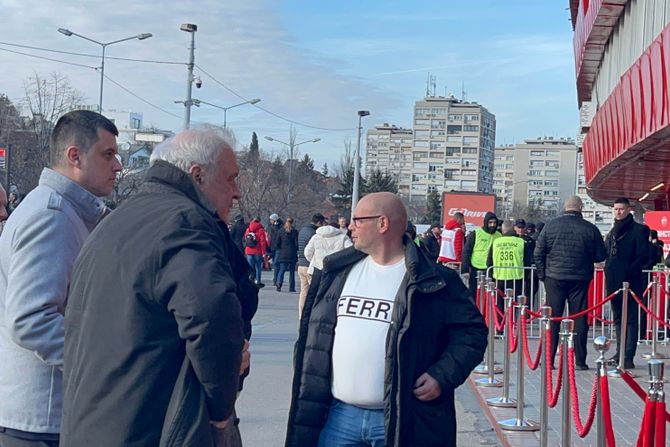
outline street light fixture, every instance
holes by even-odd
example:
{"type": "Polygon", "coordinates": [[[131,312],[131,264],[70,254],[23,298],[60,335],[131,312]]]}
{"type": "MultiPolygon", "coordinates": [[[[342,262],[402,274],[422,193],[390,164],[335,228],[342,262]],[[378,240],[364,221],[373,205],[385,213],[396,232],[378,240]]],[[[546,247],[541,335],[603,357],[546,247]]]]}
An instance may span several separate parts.
{"type": "Polygon", "coordinates": [[[253,99],[249,100],[233,105],[226,107],[221,106],[201,100],[196,99],[192,99],[193,105],[198,106],[201,104],[205,104],[222,110],[224,111],[224,120],[223,127],[226,128],[227,126],[227,110],[240,106],[247,104],[255,104],[261,101],[258,97],[253,99]]]}
{"type": "Polygon", "coordinates": [[[197,30],[197,25],[188,23],[180,25],[180,30],[191,34],[191,43],[189,49],[189,61],[187,65],[187,85],[186,98],[184,102],[185,110],[183,129],[188,129],[190,126],[190,120],[191,106],[193,105],[192,96],[192,86],[194,79],[193,75],[195,42],[195,34],[197,30]]]}
{"type": "Polygon", "coordinates": [[[360,165],[361,130],[362,129],[361,125],[362,117],[370,115],[370,112],[366,110],[360,110],[357,112],[359,119],[358,117],[357,140],[357,146],[354,159],[354,173],[352,197],[351,210],[351,221],[353,221],[354,213],[356,207],[359,200],[359,187],[360,165]]]}
{"type": "Polygon", "coordinates": [[[287,205],[291,200],[292,172],[294,149],[298,146],[307,143],[315,143],[321,141],[321,138],[316,138],[296,143],[293,142],[293,135],[291,135],[290,143],[285,142],[281,140],[268,136],[263,137],[268,141],[280,143],[289,147],[289,167],[288,182],[287,205]]]}
{"type": "Polygon", "coordinates": [[[73,35],[101,46],[102,48],[100,75],[99,108],[99,112],[102,113],[103,99],[104,74],[105,60],[105,55],[106,47],[118,43],[134,39],[143,40],[152,37],[152,33],[143,33],[133,36],[109,42],[100,42],[93,39],[64,28],[58,28],[58,32],[68,37],[73,36],[73,35]]]}

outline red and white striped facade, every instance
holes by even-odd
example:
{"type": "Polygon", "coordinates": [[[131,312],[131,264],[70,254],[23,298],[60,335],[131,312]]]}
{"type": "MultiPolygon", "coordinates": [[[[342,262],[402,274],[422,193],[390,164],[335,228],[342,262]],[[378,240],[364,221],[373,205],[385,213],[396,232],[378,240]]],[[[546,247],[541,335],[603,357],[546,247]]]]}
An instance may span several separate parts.
{"type": "Polygon", "coordinates": [[[670,0],[569,0],[574,32],[574,48],[577,88],[583,143],[584,164],[588,194],[598,202],[611,203],[617,197],[624,196],[639,201],[650,209],[669,209],[670,173],[670,0]]]}

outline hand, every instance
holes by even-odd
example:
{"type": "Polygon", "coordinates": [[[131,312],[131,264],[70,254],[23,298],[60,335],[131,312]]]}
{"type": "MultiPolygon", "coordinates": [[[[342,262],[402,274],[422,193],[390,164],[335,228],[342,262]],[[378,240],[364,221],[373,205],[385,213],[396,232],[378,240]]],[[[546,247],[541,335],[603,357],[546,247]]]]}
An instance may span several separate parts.
{"type": "Polygon", "coordinates": [[[242,351],[242,359],[240,367],[240,373],[238,374],[242,375],[250,366],[250,356],[249,348],[250,344],[248,340],[245,340],[244,345],[242,351]]]}
{"type": "Polygon", "coordinates": [[[423,373],[416,381],[414,385],[413,393],[416,398],[421,401],[426,402],[433,400],[437,398],[441,395],[441,387],[439,383],[431,376],[427,373],[423,373]]]}
{"type": "Polygon", "coordinates": [[[230,421],[232,419],[230,418],[222,421],[210,421],[210,424],[215,428],[219,430],[224,430],[230,421]]]}

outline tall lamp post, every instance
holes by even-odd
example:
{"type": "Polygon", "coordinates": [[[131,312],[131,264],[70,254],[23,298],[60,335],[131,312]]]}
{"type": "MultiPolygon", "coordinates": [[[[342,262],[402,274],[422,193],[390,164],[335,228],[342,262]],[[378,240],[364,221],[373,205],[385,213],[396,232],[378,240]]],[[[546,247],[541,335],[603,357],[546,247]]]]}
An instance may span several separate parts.
{"type": "Polygon", "coordinates": [[[359,200],[359,188],[360,166],[361,131],[362,127],[361,126],[362,117],[370,115],[370,112],[366,110],[360,110],[357,112],[359,119],[358,118],[357,139],[357,146],[354,159],[354,173],[352,197],[351,210],[351,219],[353,219],[355,209],[359,200]]]}
{"type": "Polygon", "coordinates": [[[288,182],[287,205],[291,200],[292,174],[293,158],[295,148],[300,145],[307,143],[314,143],[319,141],[322,139],[318,138],[308,140],[298,143],[294,143],[293,135],[291,135],[290,142],[291,143],[287,143],[281,140],[272,137],[266,136],[264,138],[269,141],[275,141],[284,145],[289,148],[289,169],[288,182]]]}
{"type": "MultiPolygon", "coordinates": [[[[195,33],[197,30],[197,25],[188,23],[180,25],[180,30],[191,34],[191,43],[189,49],[189,61],[187,65],[187,83],[186,98],[184,102],[185,110],[183,129],[188,129],[190,126],[190,122],[191,106],[193,105],[192,94],[192,84],[194,80],[193,73],[194,63],[195,37],[195,33]]],[[[180,102],[179,100],[174,102],[180,102]]]]}
{"type": "Polygon", "coordinates": [[[103,99],[104,74],[105,62],[105,55],[106,47],[118,43],[134,39],[143,40],[152,37],[152,33],[144,33],[129,37],[109,42],[101,42],[64,28],[58,28],[58,32],[69,37],[73,35],[101,46],[102,48],[101,60],[100,75],[99,104],[99,112],[102,113],[103,99]]]}
{"type": "Polygon", "coordinates": [[[192,100],[194,106],[199,106],[200,104],[204,104],[220,109],[224,111],[224,116],[223,127],[226,128],[227,126],[227,110],[240,106],[247,104],[255,104],[261,101],[258,97],[253,99],[249,100],[233,105],[226,107],[221,106],[201,100],[197,99],[192,100]]]}

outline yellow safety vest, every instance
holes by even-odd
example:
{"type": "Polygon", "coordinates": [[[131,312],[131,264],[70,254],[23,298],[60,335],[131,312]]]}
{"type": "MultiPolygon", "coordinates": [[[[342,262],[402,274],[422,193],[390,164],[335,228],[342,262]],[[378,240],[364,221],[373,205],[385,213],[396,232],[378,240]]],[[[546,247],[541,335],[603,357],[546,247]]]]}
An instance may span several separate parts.
{"type": "Polygon", "coordinates": [[[514,280],[523,279],[524,275],[524,250],[525,242],[521,237],[515,236],[503,236],[496,239],[492,244],[493,256],[493,263],[494,267],[493,276],[496,280],[514,280]],[[507,267],[505,268],[495,268],[497,267],[507,267]],[[519,267],[517,268],[508,268],[510,267],[519,267]]]}
{"type": "Polygon", "coordinates": [[[471,258],[471,262],[472,266],[483,271],[487,268],[487,259],[490,248],[494,240],[502,235],[498,232],[491,234],[485,231],[481,228],[477,228],[475,231],[475,242],[471,258]]]}

